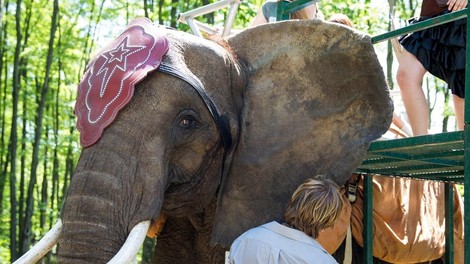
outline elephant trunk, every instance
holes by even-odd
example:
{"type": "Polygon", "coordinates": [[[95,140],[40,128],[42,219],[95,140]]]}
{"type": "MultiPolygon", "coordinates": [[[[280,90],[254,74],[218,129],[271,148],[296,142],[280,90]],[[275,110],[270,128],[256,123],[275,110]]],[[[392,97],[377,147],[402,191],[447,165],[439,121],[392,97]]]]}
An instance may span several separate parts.
{"type": "MultiPolygon", "coordinates": [[[[150,180],[141,179],[151,176],[139,171],[145,165],[136,161],[136,155],[128,156],[121,155],[98,148],[87,150],[83,153],[72,180],[66,200],[61,213],[61,218],[63,225],[61,234],[59,238],[59,263],[107,263],[118,253],[130,235],[133,228],[143,221],[148,221],[157,217],[160,211],[163,194],[159,183],[149,184],[150,180]],[[111,154],[114,156],[104,159],[96,159],[97,155],[103,156],[111,154]]],[[[141,243],[148,229],[148,223],[141,237],[141,243]]],[[[152,179],[161,177],[154,175],[152,179]]]]}
{"type": "MultiPolygon", "coordinates": [[[[97,252],[93,255],[89,255],[89,251],[87,249],[90,245],[94,246],[96,243],[95,239],[98,237],[88,233],[86,237],[90,237],[85,242],[77,245],[77,241],[68,241],[64,238],[64,244],[61,245],[60,263],[78,263],[82,262],[93,263],[104,263],[106,262],[110,264],[125,263],[131,263],[137,254],[144,240],[150,225],[150,221],[145,221],[140,223],[135,227],[133,228],[124,244],[116,254],[111,254],[111,252],[102,250],[97,252]],[[108,261],[111,255],[112,259],[108,261]]],[[[74,223],[69,226],[73,230],[79,230],[79,228],[84,227],[79,223],[74,223]]],[[[71,232],[68,237],[75,235],[79,236],[83,236],[83,231],[82,234],[76,234],[80,232],[71,232]]]]}
{"type": "Polygon", "coordinates": [[[115,256],[121,247],[121,243],[113,238],[110,228],[96,224],[88,223],[83,221],[71,222],[65,222],[64,220],[63,229],[59,241],[59,263],[106,263],[115,256]],[[106,241],[105,247],[101,246],[98,246],[98,241],[106,241]]]}

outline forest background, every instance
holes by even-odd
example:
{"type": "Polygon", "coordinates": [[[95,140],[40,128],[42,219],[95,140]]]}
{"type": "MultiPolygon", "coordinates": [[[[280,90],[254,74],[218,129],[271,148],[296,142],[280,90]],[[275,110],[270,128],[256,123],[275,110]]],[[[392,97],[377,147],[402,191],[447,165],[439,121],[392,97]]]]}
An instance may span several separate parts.
{"type": "MultiPolygon", "coordinates": [[[[105,46],[106,42],[117,36],[133,18],[145,16],[157,23],[189,32],[189,27],[177,21],[179,14],[216,1],[212,0],[115,0],[111,1],[101,0],[23,0],[11,1],[0,0],[0,241],[0,263],[7,263],[15,260],[23,254],[49,230],[59,217],[60,209],[81,149],[78,138],[73,110],[78,82],[89,60],[97,50],[105,46]]],[[[372,35],[376,35],[390,30],[393,21],[396,27],[404,26],[406,20],[414,15],[421,1],[413,0],[329,0],[319,5],[326,19],[336,12],[348,15],[358,29],[372,35]]],[[[449,92],[443,82],[428,75],[424,87],[432,112],[433,128],[438,126],[440,132],[455,130],[449,92]]],[[[398,90],[395,84],[396,61],[389,42],[376,46],[393,93],[398,90]]],[[[234,29],[241,30],[247,27],[264,0],[242,1],[235,19],[234,29]]],[[[199,21],[222,27],[228,10],[222,10],[199,17],[199,21]]],[[[147,240],[138,261],[145,263],[152,250],[154,241],[147,240]]],[[[42,263],[56,263],[53,251],[42,263]]]]}

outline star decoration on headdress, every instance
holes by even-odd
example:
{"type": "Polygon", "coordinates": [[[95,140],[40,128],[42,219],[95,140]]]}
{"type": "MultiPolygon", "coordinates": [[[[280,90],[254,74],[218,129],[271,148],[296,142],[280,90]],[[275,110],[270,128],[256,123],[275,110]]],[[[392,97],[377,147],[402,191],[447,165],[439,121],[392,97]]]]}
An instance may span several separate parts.
{"type": "Polygon", "coordinates": [[[100,96],[103,96],[106,90],[106,88],[111,77],[116,69],[126,72],[128,66],[127,63],[127,57],[145,48],[145,46],[132,46],[128,45],[128,37],[125,37],[118,46],[114,49],[104,53],[100,55],[105,58],[105,61],[97,72],[95,76],[98,76],[104,73],[101,86],[100,92],[100,96]]]}

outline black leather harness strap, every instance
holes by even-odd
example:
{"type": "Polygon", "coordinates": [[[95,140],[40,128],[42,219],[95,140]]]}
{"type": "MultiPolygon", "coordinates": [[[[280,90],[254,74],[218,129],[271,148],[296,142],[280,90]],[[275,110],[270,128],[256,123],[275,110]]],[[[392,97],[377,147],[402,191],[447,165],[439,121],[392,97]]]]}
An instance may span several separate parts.
{"type": "Polygon", "coordinates": [[[219,110],[213,101],[209,96],[204,87],[202,83],[192,72],[188,71],[184,71],[177,68],[167,63],[162,62],[158,69],[158,71],[162,72],[178,78],[184,81],[189,84],[197,91],[199,95],[203,100],[210,112],[219,130],[224,147],[225,151],[229,150],[232,144],[232,140],[228,124],[226,117],[221,115],[219,110]]]}
{"type": "Polygon", "coordinates": [[[224,152],[221,176],[217,193],[217,206],[219,205],[223,195],[223,192],[228,175],[228,173],[233,156],[236,144],[234,146],[233,144],[228,122],[227,118],[219,113],[220,112],[216,105],[206,91],[202,83],[189,69],[186,71],[181,70],[163,61],[157,70],[180,79],[191,85],[198,93],[203,100],[211,114],[216,125],[218,127],[224,148],[224,152]]]}

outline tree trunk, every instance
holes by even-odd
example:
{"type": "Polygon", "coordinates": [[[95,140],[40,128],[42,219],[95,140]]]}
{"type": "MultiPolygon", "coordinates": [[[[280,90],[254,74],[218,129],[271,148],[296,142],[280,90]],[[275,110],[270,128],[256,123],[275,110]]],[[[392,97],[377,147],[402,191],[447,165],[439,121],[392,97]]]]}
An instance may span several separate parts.
{"type": "MultiPolygon", "coordinates": [[[[213,25],[215,21],[214,18],[214,12],[210,12],[212,13],[205,14],[204,17],[206,19],[206,23],[211,24],[209,25],[213,25]]],[[[204,5],[207,5],[211,3],[213,1],[209,0],[202,0],[202,4],[204,5]]]]}
{"type": "MultiPolygon", "coordinates": [[[[18,244],[22,246],[24,236],[22,236],[24,228],[23,224],[24,222],[24,200],[25,194],[24,192],[26,168],[27,144],[26,140],[22,140],[21,143],[20,166],[20,185],[19,208],[18,212],[19,216],[19,235],[20,233],[18,244]]],[[[30,1],[25,5],[27,5],[25,18],[24,25],[25,29],[23,33],[23,43],[21,49],[21,53],[23,53],[25,48],[28,44],[28,40],[30,35],[30,25],[32,10],[32,1],[30,1]]],[[[25,90],[22,95],[22,100],[23,108],[22,138],[24,139],[28,138],[27,126],[28,120],[28,107],[30,104],[28,94],[25,90]]],[[[28,63],[28,58],[21,55],[20,60],[20,66],[21,64],[20,73],[21,79],[25,81],[25,86],[28,87],[27,67],[28,63]]],[[[20,251],[18,252],[21,256],[24,252],[20,251]]]]}
{"type": "Polygon", "coordinates": [[[177,10],[178,0],[172,0],[171,3],[170,20],[170,26],[174,28],[178,27],[177,26],[177,10]]]}
{"type": "Polygon", "coordinates": [[[449,115],[447,111],[448,108],[449,110],[450,94],[450,89],[447,89],[447,87],[444,91],[444,109],[442,114],[443,118],[442,125],[442,132],[448,132],[448,127],[449,115]]]}
{"type": "MultiPolygon", "coordinates": [[[[52,63],[54,45],[55,33],[57,29],[58,19],[58,0],[54,0],[49,41],[45,72],[44,82],[42,86],[40,97],[40,103],[37,110],[37,119],[34,138],[33,153],[32,160],[30,181],[28,187],[27,201],[26,206],[25,223],[24,225],[26,234],[30,233],[34,202],[33,192],[36,182],[37,174],[38,158],[39,148],[42,132],[43,115],[48,91],[49,87],[50,71],[52,63]]],[[[30,243],[29,239],[25,239],[21,249],[25,251],[29,248],[30,243]]]]}
{"type": "MultiPolygon", "coordinates": [[[[41,186],[40,208],[40,229],[42,230],[46,230],[46,208],[48,205],[48,165],[47,167],[48,161],[48,152],[49,150],[47,146],[44,148],[43,167],[43,180],[41,186]]],[[[49,138],[49,132],[50,128],[47,124],[45,134],[46,138],[49,138]]]]}
{"type": "MultiPolygon", "coordinates": [[[[57,84],[55,96],[54,120],[53,124],[54,140],[53,161],[52,176],[52,189],[50,199],[50,207],[53,213],[55,208],[59,208],[59,204],[54,204],[58,202],[59,167],[59,157],[58,152],[60,147],[59,144],[59,117],[60,113],[59,110],[60,96],[61,78],[62,66],[61,57],[62,53],[61,40],[61,29],[59,24],[59,34],[57,47],[59,51],[58,54],[58,63],[57,80],[57,84]]],[[[51,229],[53,225],[53,214],[49,214],[49,219],[50,225],[48,229],[51,229]]]]}
{"type": "MultiPolygon", "coordinates": [[[[3,197],[7,176],[7,170],[9,162],[9,153],[5,149],[5,138],[6,124],[5,120],[6,116],[6,108],[5,103],[2,103],[0,107],[1,116],[0,121],[0,164],[4,164],[0,168],[0,201],[3,201],[3,197]],[[6,153],[5,155],[2,153],[6,153]]],[[[6,102],[7,90],[7,79],[8,71],[7,67],[4,67],[5,58],[6,54],[4,52],[6,35],[7,33],[7,22],[3,23],[3,19],[0,23],[2,27],[0,38],[0,95],[2,102],[6,102]],[[5,73],[3,80],[2,77],[2,73],[5,73]]],[[[8,0],[5,4],[5,10],[8,11],[8,0]]],[[[0,212],[3,212],[3,207],[1,202],[0,205],[0,212]]],[[[3,6],[0,5],[1,10],[0,11],[3,15],[3,6]]]]}
{"type": "Polygon", "coordinates": [[[90,54],[92,54],[93,49],[94,45],[94,41],[96,32],[96,25],[98,25],[101,20],[102,12],[103,12],[104,4],[106,0],[102,0],[102,1],[99,8],[97,17],[95,23],[94,21],[93,31],[93,35],[92,35],[90,43],[91,43],[90,47],[88,51],[88,53],[86,53],[87,57],[87,62],[90,58],[90,54]]]}
{"type": "Polygon", "coordinates": [[[432,128],[431,127],[431,119],[432,115],[433,107],[430,101],[431,88],[429,84],[429,78],[435,78],[433,77],[427,77],[425,89],[426,96],[426,100],[428,105],[429,111],[429,117],[428,115],[429,120],[430,120],[428,129],[432,128]]]}
{"type": "MultiPolygon", "coordinates": [[[[25,185],[26,163],[26,140],[22,140],[21,145],[21,155],[20,160],[21,164],[20,169],[20,175],[19,198],[19,207],[18,211],[19,217],[19,239],[18,243],[20,246],[23,242],[24,236],[22,235],[24,231],[24,217],[25,195],[25,185]]],[[[27,132],[26,130],[28,118],[26,116],[28,103],[27,100],[27,94],[25,91],[23,94],[23,118],[22,137],[27,139],[27,132]]],[[[19,255],[25,253],[20,250],[19,255]]],[[[26,77],[22,74],[23,78],[26,77]]]]}
{"type": "Polygon", "coordinates": [[[77,79],[79,80],[84,71],[83,69],[85,68],[89,61],[93,48],[93,41],[96,31],[96,26],[99,22],[101,19],[102,11],[106,0],[102,0],[98,13],[96,20],[94,19],[94,15],[95,5],[93,0],[92,4],[92,8],[90,12],[91,13],[90,18],[88,22],[87,31],[85,40],[85,44],[83,48],[83,55],[81,60],[80,69],[77,73],[77,79]]]}
{"type": "Polygon", "coordinates": [[[11,203],[10,212],[10,248],[11,260],[14,261],[18,258],[17,245],[17,239],[16,235],[17,231],[17,211],[16,188],[16,164],[17,140],[17,129],[18,107],[20,84],[20,55],[22,39],[21,26],[21,0],[18,0],[16,4],[15,23],[16,21],[16,44],[14,57],[13,74],[13,85],[12,98],[13,102],[12,109],[12,120],[9,147],[9,151],[11,159],[10,172],[10,205],[11,203]]]}
{"type": "Polygon", "coordinates": [[[148,18],[149,18],[149,14],[148,9],[149,4],[148,4],[147,0],[143,0],[144,14],[145,17],[148,18]]]}
{"type": "MultiPolygon", "coordinates": [[[[62,203],[66,196],[70,180],[72,177],[74,169],[75,164],[73,152],[73,146],[74,142],[71,137],[69,137],[65,165],[65,169],[64,182],[62,188],[61,195],[59,203],[62,204],[62,203]]],[[[71,135],[75,129],[75,126],[70,126],[70,127],[69,131],[71,135]]],[[[73,116],[70,116],[70,119],[73,119],[73,116]]]]}
{"type": "MultiPolygon", "coordinates": [[[[1,9],[0,12],[0,32],[2,32],[3,20],[3,9],[1,9]]],[[[0,1],[0,7],[4,6],[3,5],[3,1],[1,0],[0,1]]]]}
{"type": "Polygon", "coordinates": [[[159,24],[162,25],[163,25],[164,21],[163,16],[163,12],[164,0],[159,0],[158,5],[158,14],[159,24]]]}

